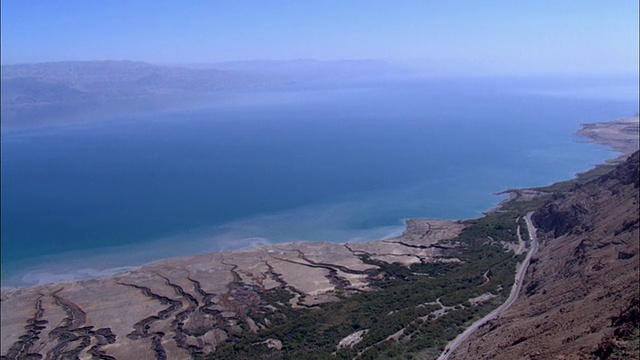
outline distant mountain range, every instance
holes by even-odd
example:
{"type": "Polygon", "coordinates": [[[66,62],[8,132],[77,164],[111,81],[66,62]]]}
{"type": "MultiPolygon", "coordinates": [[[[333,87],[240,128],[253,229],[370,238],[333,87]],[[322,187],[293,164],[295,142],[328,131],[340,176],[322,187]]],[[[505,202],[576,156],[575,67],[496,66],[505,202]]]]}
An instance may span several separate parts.
{"type": "Polygon", "coordinates": [[[20,105],[62,103],[68,103],[101,99],[141,97],[159,95],[175,95],[187,93],[195,93],[250,86],[259,81],[250,77],[235,73],[210,69],[203,70],[175,67],[159,66],[141,62],[123,61],[92,61],[90,62],[64,62],[33,64],[10,65],[2,67],[2,105],[20,105]]]}
{"type": "Polygon", "coordinates": [[[414,76],[415,72],[404,67],[380,60],[348,60],[322,61],[307,59],[281,61],[265,60],[225,62],[208,64],[193,64],[188,67],[206,68],[230,71],[267,79],[286,79],[297,83],[302,82],[306,83],[310,82],[317,83],[353,81],[365,81],[414,76]]]}
{"type": "Polygon", "coordinates": [[[2,105],[7,106],[83,102],[97,100],[131,98],[164,95],[206,94],[210,92],[232,89],[287,85],[314,82],[358,81],[401,76],[409,73],[383,61],[371,60],[320,61],[312,60],[297,60],[295,61],[255,61],[233,62],[179,66],[164,66],[132,61],[79,61],[10,65],[2,66],[2,105]]]}
{"type": "Polygon", "coordinates": [[[66,123],[91,121],[151,112],[211,104],[219,94],[230,91],[258,89],[275,89],[352,84],[411,76],[411,72],[389,63],[376,60],[351,60],[335,61],[295,60],[291,61],[248,61],[170,66],[130,61],[74,61],[8,65],[2,66],[1,81],[2,129],[12,129],[66,123]]]}

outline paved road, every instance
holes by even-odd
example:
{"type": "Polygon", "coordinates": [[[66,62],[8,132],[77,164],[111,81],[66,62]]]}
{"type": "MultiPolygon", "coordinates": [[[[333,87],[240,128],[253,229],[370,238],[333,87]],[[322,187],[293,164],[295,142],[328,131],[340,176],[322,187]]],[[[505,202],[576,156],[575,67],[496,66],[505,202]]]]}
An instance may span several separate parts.
{"type": "Polygon", "coordinates": [[[521,266],[516,273],[515,281],[508,298],[503,304],[481,319],[475,322],[446,346],[444,351],[438,358],[438,360],[447,360],[449,357],[461,343],[465,340],[476,330],[481,326],[493,319],[506,310],[514,303],[521,289],[525,274],[530,263],[531,258],[538,248],[538,244],[535,227],[533,225],[531,218],[533,211],[526,214],[526,221],[530,239],[531,239],[531,247],[526,257],[521,266]]]}

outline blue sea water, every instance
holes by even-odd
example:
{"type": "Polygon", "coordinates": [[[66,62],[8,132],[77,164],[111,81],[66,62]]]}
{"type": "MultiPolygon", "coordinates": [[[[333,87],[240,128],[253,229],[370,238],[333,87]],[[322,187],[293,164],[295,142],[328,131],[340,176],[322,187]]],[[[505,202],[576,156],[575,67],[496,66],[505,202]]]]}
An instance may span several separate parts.
{"type": "Polygon", "coordinates": [[[638,112],[637,82],[553,79],[441,79],[433,80],[230,92],[210,103],[172,111],[130,115],[104,120],[2,133],[2,286],[12,286],[100,276],[158,259],[287,241],[327,241],[340,242],[379,239],[402,231],[404,219],[418,217],[455,218],[477,217],[504,198],[494,194],[507,188],[539,186],[565,179],[617,155],[605,147],[588,143],[573,134],[583,123],[614,120],[638,112]]]}

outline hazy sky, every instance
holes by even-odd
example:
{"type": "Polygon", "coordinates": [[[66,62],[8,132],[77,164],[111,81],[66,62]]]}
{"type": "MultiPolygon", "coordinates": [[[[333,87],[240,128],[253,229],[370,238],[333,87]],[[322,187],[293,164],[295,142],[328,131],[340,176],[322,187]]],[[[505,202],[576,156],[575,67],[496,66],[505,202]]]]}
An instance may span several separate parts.
{"type": "Polygon", "coordinates": [[[638,73],[638,0],[516,1],[441,0],[393,1],[362,0],[272,1],[260,0],[186,1],[136,0],[54,1],[2,0],[2,64],[67,60],[129,59],[161,63],[213,62],[234,60],[311,58],[324,60],[339,59],[389,59],[410,60],[467,72],[518,73],[638,73]]]}

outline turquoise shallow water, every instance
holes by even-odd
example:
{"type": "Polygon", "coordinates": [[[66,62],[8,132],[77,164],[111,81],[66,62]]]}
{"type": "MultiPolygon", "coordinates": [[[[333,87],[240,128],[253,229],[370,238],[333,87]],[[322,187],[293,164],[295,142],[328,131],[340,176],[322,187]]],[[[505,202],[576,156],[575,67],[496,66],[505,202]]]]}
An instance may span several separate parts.
{"type": "Polygon", "coordinates": [[[35,284],[50,281],[99,276],[157,259],[288,241],[352,241],[377,239],[401,231],[404,219],[415,217],[461,218],[477,217],[503,199],[493,193],[512,187],[538,186],[567,178],[615,155],[604,147],[586,143],[573,134],[581,123],[612,120],[637,112],[637,86],[624,81],[582,83],[574,81],[459,79],[268,91],[239,92],[226,95],[226,101],[178,111],[116,118],[106,121],[2,133],[2,286],[35,284]]]}

